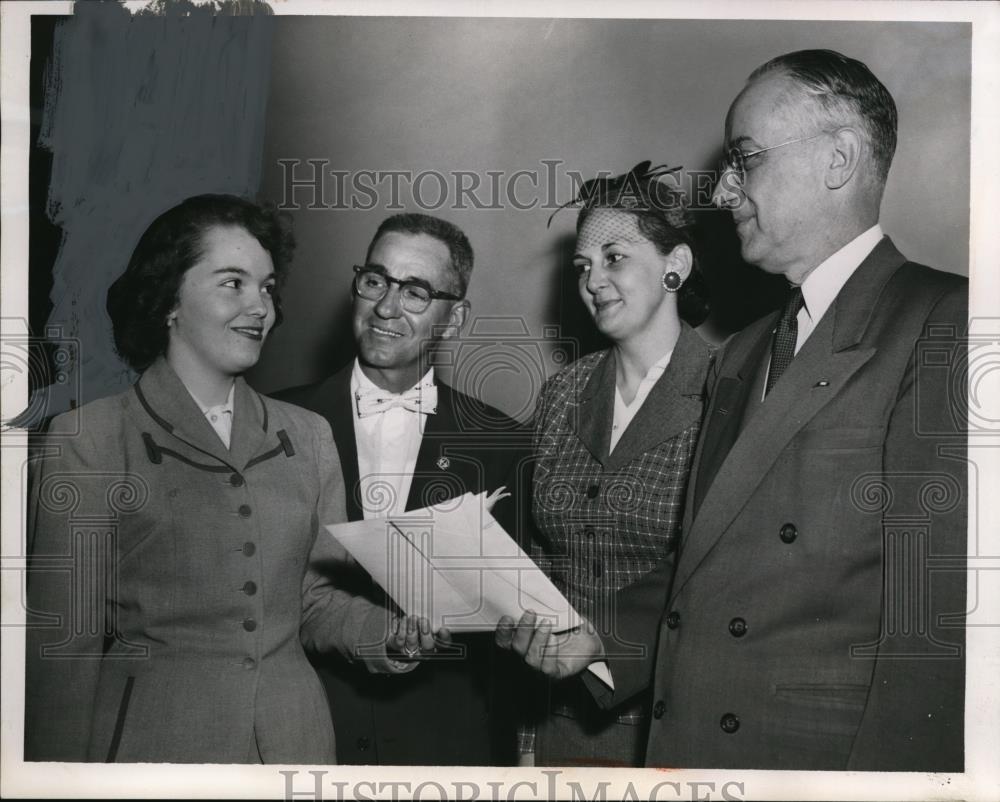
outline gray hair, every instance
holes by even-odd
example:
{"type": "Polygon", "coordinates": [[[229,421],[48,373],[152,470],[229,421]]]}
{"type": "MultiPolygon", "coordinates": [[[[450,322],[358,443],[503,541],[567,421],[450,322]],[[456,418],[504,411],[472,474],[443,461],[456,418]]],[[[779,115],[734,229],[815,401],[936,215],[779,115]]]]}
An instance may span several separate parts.
{"type": "Polygon", "coordinates": [[[808,97],[815,101],[819,113],[825,122],[836,125],[851,121],[858,123],[868,144],[872,166],[879,185],[885,184],[897,141],[897,109],[892,97],[886,88],[873,74],[864,63],[831,50],[818,49],[797,51],[776,57],[754,70],[749,77],[750,82],[772,72],[784,73],[797,84],[808,97]]]}

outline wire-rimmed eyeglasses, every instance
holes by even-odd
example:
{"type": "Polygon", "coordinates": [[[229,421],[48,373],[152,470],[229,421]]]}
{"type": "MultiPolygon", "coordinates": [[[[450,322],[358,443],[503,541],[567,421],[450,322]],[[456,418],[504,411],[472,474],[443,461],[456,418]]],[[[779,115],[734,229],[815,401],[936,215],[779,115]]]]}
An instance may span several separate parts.
{"type": "Polygon", "coordinates": [[[372,301],[381,301],[387,293],[391,284],[399,285],[399,295],[401,306],[407,311],[417,314],[424,312],[433,300],[461,300],[461,296],[437,290],[419,279],[400,280],[388,275],[381,267],[355,265],[353,269],[355,274],[354,283],[354,290],[362,298],[372,301]]]}
{"type": "Polygon", "coordinates": [[[748,159],[763,153],[790,145],[812,140],[828,132],[822,131],[813,135],[786,141],[775,145],[762,148],[746,153],[736,146],[727,150],[720,166],[720,172],[732,171],[737,181],[741,184],[746,180],[746,163],[748,159]]]}

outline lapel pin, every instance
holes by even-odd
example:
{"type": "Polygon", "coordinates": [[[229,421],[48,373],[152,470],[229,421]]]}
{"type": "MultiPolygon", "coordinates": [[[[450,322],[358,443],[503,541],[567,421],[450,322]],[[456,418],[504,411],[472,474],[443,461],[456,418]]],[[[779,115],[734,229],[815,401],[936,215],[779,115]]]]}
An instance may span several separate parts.
{"type": "Polygon", "coordinates": [[[821,387],[828,387],[831,383],[827,380],[820,380],[813,386],[818,388],[821,387]]]}
{"type": "Polygon", "coordinates": [[[436,463],[437,467],[442,470],[447,470],[450,466],[450,459],[444,456],[438,458],[436,463]]]}

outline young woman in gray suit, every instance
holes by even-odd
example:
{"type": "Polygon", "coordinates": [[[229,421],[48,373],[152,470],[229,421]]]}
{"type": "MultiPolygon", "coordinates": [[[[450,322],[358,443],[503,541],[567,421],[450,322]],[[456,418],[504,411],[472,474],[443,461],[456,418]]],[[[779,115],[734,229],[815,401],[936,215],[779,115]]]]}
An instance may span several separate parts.
{"type": "Polygon", "coordinates": [[[384,609],[332,586],[323,566],[345,558],[320,526],[345,520],[343,482],[329,426],[320,416],[257,394],[240,376],[255,363],[272,327],[280,320],[279,286],[286,271],[293,241],[275,215],[235,196],[192,197],[158,217],[141,237],[126,271],[108,293],[117,351],[141,376],[131,389],[54,418],[35,466],[30,518],[25,740],[25,759],[58,761],[327,763],[335,760],[334,735],[324,691],[303,649],[335,650],[375,671],[398,674],[416,665],[392,658],[386,647],[414,656],[434,645],[425,621],[391,622],[384,609]]]}
{"type": "MultiPolygon", "coordinates": [[[[645,162],[621,177],[588,181],[580,190],[574,265],[582,302],[611,347],[582,357],[546,382],[540,395],[535,414],[535,462],[532,512],[553,575],[577,610],[588,620],[614,620],[598,614],[619,589],[636,581],[676,548],[688,472],[701,422],[704,383],[711,355],[710,348],[690,326],[702,323],[708,310],[682,194],[664,176],[676,170],[652,168],[645,162]]],[[[642,766],[650,702],[644,697],[610,713],[598,709],[578,678],[550,684],[533,743],[536,765],[642,766]]],[[[522,755],[531,751],[530,732],[521,743],[522,755]]]]}

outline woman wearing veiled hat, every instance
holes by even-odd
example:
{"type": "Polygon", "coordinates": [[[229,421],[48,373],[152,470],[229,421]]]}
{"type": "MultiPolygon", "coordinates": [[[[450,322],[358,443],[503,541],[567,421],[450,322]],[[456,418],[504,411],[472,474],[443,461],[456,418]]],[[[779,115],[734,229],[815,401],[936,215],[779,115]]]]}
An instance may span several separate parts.
{"type": "MultiPolygon", "coordinates": [[[[578,612],[590,621],[607,620],[600,612],[619,589],[636,581],[677,548],[685,489],[702,417],[703,389],[712,350],[692,328],[707,316],[707,304],[682,193],[664,177],[680,168],[651,168],[646,161],[621,177],[587,181],[573,205],[580,207],[573,265],[582,302],[611,347],[582,357],[545,382],[536,407],[534,442],[537,459],[534,470],[532,512],[556,580],[578,612]]],[[[644,695],[611,712],[601,711],[578,677],[549,684],[547,706],[536,723],[535,737],[522,733],[521,754],[534,750],[535,765],[642,766],[651,700],[644,695]]]]}

